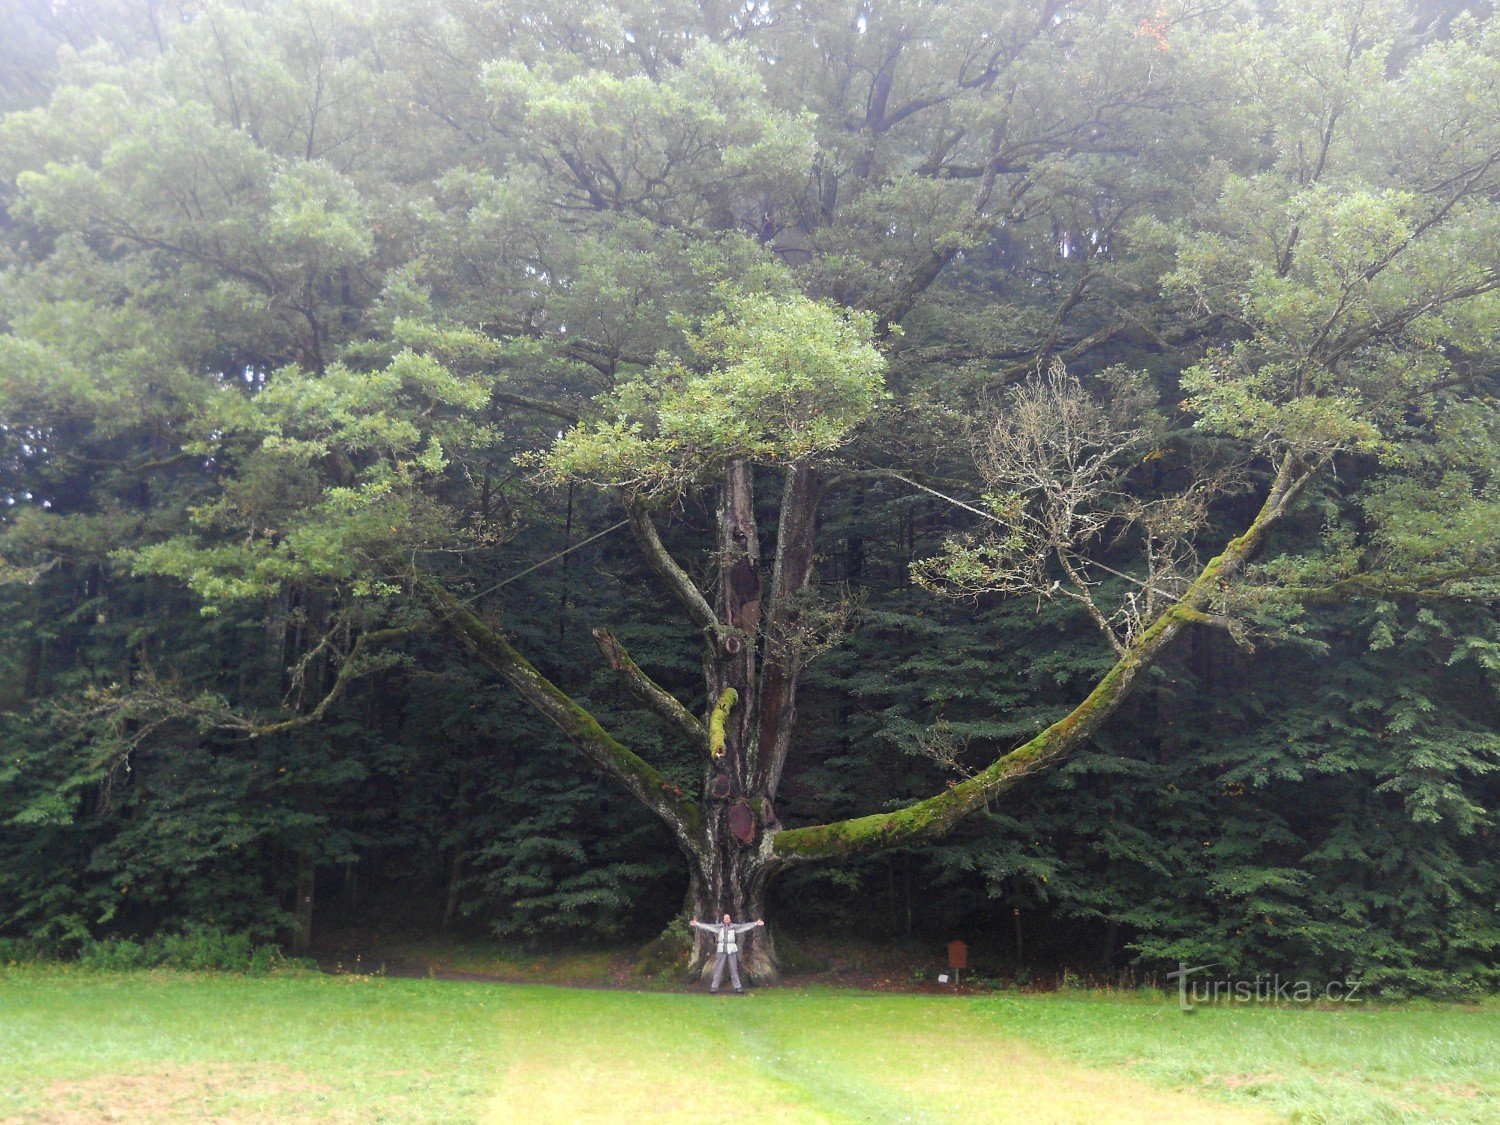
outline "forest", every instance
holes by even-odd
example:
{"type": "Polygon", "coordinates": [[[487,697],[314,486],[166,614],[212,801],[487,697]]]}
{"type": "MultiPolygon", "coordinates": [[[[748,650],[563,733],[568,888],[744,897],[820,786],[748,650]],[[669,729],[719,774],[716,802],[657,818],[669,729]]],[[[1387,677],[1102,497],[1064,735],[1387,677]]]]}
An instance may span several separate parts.
{"type": "Polygon", "coordinates": [[[699,970],[689,917],[766,918],[746,968],[772,982],[804,934],[940,944],[961,935],[1011,973],[1158,974],[1181,962],[1362,982],[1379,995],[1475,996],[1500,985],[1500,620],[1500,36],[1489,3],[1295,0],[9,0],[0,34],[0,945],[65,958],[99,940],[220,931],[306,953],[330,927],[393,926],[550,948],[633,944],[699,970]]]}

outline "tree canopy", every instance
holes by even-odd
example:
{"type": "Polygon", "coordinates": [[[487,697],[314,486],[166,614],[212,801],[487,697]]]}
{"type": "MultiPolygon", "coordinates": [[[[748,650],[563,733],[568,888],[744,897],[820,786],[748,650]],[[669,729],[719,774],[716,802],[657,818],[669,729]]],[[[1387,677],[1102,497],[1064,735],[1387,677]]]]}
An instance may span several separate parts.
{"type": "Polygon", "coordinates": [[[760,911],[779,880],[819,887],[827,861],[927,863],[967,894],[1094,920],[1141,956],[1285,957],[1479,980],[1496,937],[1491,903],[1497,566],[1500,40],[1486,8],[1339,0],[1244,6],[1055,0],[712,3],[243,0],[183,5],[98,3],[17,7],[0,129],[0,552],[11,612],[1,802],[8,929],[75,939],[103,928],[231,916],[212,880],[234,871],[247,924],[307,930],[314,882],[416,849],[423,861],[386,879],[444,883],[445,905],[502,926],[623,926],[634,881],[687,879],[690,910],[760,911]]]}

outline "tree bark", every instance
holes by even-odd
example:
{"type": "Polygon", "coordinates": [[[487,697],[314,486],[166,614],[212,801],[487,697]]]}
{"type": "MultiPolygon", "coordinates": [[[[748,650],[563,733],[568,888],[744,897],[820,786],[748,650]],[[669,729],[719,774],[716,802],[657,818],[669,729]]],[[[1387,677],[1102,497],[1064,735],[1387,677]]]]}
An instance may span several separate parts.
{"type": "Polygon", "coordinates": [[[821,483],[813,467],[800,463],[789,468],[783,492],[776,556],[772,577],[763,674],[758,705],[757,779],[768,797],[777,793],[795,722],[796,694],[803,663],[801,639],[796,636],[800,615],[798,600],[811,581],[814,558],[818,503],[821,483]]]}
{"type": "MultiPolygon", "coordinates": [[[[727,913],[737,924],[764,918],[766,893],[775,865],[758,849],[728,847],[712,849],[707,863],[695,869],[690,880],[689,901],[693,919],[706,922],[718,922],[727,913]]],[[[742,934],[739,942],[742,974],[747,983],[762,985],[774,983],[778,978],[773,932],[769,926],[742,934]]],[[[689,977],[707,978],[711,971],[715,952],[713,938],[702,931],[694,929],[694,944],[688,967],[689,977]]]]}

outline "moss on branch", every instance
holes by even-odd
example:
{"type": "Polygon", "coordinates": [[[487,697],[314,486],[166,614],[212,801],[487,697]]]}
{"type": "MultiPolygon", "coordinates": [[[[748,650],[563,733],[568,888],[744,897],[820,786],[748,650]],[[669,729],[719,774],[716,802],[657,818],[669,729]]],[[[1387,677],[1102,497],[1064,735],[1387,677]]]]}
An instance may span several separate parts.
{"type": "Polygon", "coordinates": [[[587,710],[546,678],[497,631],[486,625],[466,604],[436,583],[428,582],[421,586],[424,594],[464,643],[578,747],[590,760],[665,821],[689,848],[698,848],[703,828],[700,806],[643,759],[613,738],[587,710]]]}
{"type": "Polygon", "coordinates": [[[596,628],[591,632],[605,658],[625,686],[635,698],[674,726],[701,752],[708,748],[708,733],[701,722],[672,695],[653,680],[640,668],[617,638],[608,629],[596,628]]]}
{"type": "MultiPolygon", "coordinates": [[[[1021,746],[1000,757],[985,770],[939,794],[902,809],[823,825],[786,830],[775,835],[774,853],[785,858],[819,858],[851,856],[941,837],[962,819],[1028,775],[1069,751],[1089,736],[1117,706],[1144,665],[1140,657],[1132,651],[1115,664],[1084,701],[1069,714],[1021,746]]],[[[1152,627],[1164,638],[1176,629],[1164,617],[1152,627]]]]}
{"type": "Polygon", "coordinates": [[[731,711],[738,701],[738,694],[735,688],[725,688],[716,702],[710,715],[708,729],[708,742],[710,754],[715,759],[723,757],[726,747],[726,724],[731,711]]]}
{"type": "Polygon", "coordinates": [[[854,856],[941,837],[959,821],[1028,775],[1071,752],[1090,737],[1127,697],[1136,682],[1186,624],[1203,622],[1220,590],[1253,554],[1311,476],[1311,471],[1288,457],[1281,464],[1269,494],[1251,525],[1205,565],[1185,594],[1127,646],[1114,665],[1071,712],[1022,745],[997,759],[985,770],[939,794],[898,810],[821,825],[785,830],[774,835],[774,855],[789,860],[854,856]]]}

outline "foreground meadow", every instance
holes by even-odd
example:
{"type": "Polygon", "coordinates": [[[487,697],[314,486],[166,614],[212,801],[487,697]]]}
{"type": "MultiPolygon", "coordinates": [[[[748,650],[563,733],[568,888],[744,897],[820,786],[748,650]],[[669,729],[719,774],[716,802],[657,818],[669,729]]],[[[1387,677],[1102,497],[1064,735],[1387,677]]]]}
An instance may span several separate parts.
{"type": "Polygon", "coordinates": [[[0,1121],[342,1120],[349,1121],[487,1121],[668,1120],[748,1115],[771,1121],[1035,1121],[1494,1120],[1500,1111],[1500,1010],[1492,1005],[1315,1010],[1222,1008],[1185,1015],[1158,998],[1087,995],[946,997],[872,994],[832,989],[769,989],[744,998],[353,976],[245,977],[157,973],[105,974],[27,969],[0,974],[0,1121]]]}

